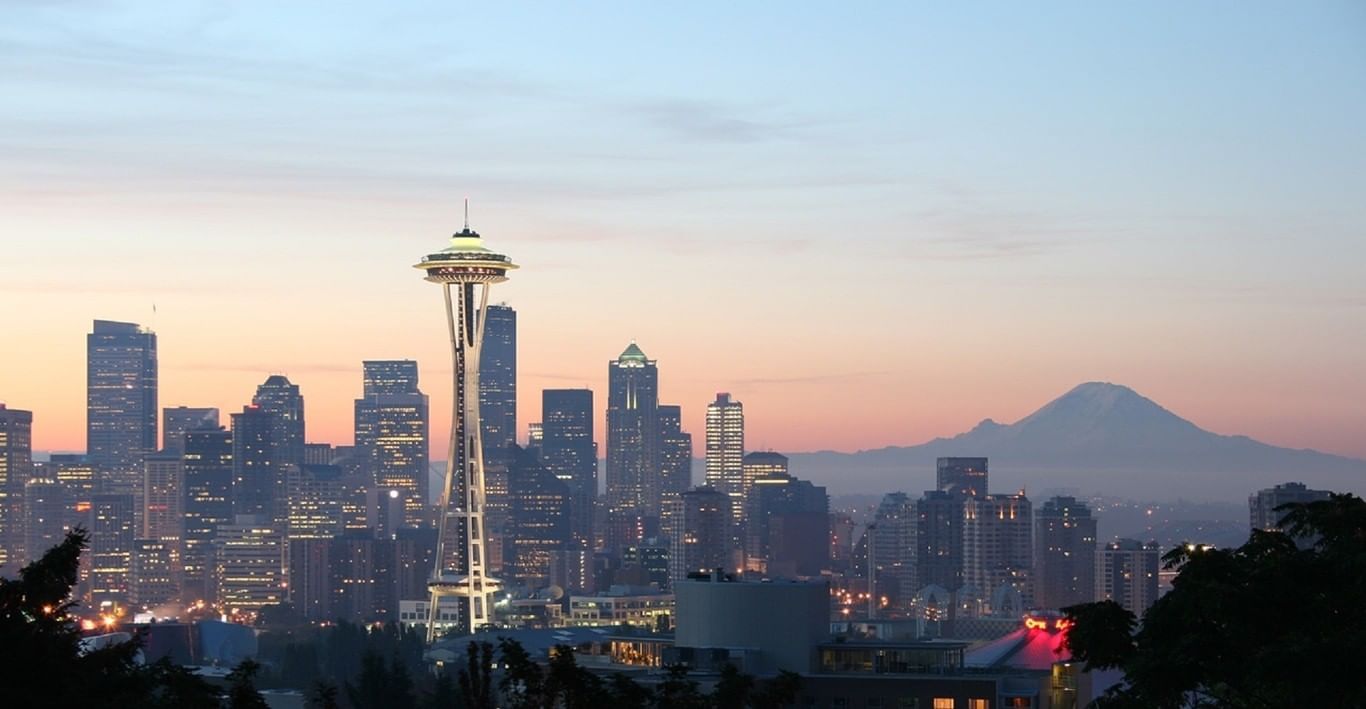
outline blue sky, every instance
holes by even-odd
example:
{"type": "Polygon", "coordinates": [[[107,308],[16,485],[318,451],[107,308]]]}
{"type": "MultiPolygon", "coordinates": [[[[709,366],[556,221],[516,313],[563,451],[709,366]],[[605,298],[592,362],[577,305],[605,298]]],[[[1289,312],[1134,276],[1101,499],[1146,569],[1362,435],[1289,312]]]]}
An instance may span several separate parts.
{"type": "MultiPolygon", "coordinates": [[[[528,422],[540,387],[567,380],[597,386],[608,358],[633,336],[674,372],[669,394],[695,419],[716,389],[731,388],[761,414],[763,436],[785,450],[908,443],[954,432],[987,415],[1010,421],[1085,378],[1121,381],[1213,429],[1365,456],[1366,376],[1366,6],[1359,3],[819,3],[498,5],[406,4],[9,2],[0,8],[0,228],[9,255],[5,289],[40,305],[4,316],[46,352],[65,352],[94,317],[146,319],[147,303],[159,303],[171,403],[236,405],[268,371],[318,372],[315,397],[335,411],[335,437],[342,437],[361,357],[379,356],[377,341],[441,374],[439,335],[386,323],[386,312],[421,314],[435,296],[416,287],[405,265],[458,223],[461,197],[472,196],[474,224],[529,267],[503,292],[523,313],[528,422]],[[851,388],[870,391],[854,434],[798,412],[851,388]],[[352,337],[321,349],[342,326],[352,337]]],[[[46,377],[0,380],[12,405],[51,410],[47,441],[77,440],[80,428],[79,372],[68,358],[10,352],[7,370],[51,369],[46,377]]]]}

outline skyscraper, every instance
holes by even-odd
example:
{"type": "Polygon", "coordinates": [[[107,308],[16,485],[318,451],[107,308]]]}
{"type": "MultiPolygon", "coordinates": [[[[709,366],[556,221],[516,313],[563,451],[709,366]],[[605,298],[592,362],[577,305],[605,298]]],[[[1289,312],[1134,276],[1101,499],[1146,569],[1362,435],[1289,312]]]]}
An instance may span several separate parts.
{"type": "Polygon", "coordinates": [[[514,447],[512,460],[508,470],[508,482],[510,507],[504,539],[504,567],[510,566],[519,580],[534,587],[541,587],[548,584],[556,554],[569,546],[571,539],[571,493],[569,484],[549,471],[528,451],[514,447]]]}
{"type": "Polygon", "coordinates": [[[941,491],[954,492],[970,497],[975,497],[988,494],[988,459],[981,457],[942,457],[937,459],[936,473],[937,489],[941,491]]]}
{"type": "Polygon", "coordinates": [[[483,339],[479,362],[479,403],[485,464],[498,464],[505,466],[510,462],[509,447],[516,442],[517,424],[517,327],[516,310],[505,304],[488,305],[483,311],[483,339]]]}
{"type": "Polygon", "coordinates": [[[87,527],[90,531],[90,545],[87,580],[92,606],[98,607],[105,603],[126,604],[130,599],[133,544],[135,539],[134,518],[135,495],[122,493],[101,493],[93,496],[87,527]]]}
{"type": "Polygon", "coordinates": [[[183,535],[183,461],[180,453],[155,453],[145,457],[141,499],[142,508],[137,538],[165,541],[179,556],[179,542],[183,535]]]}
{"type": "Polygon", "coordinates": [[[62,542],[65,533],[73,524],[72,503],[63,486],[53,478],[35,477],[26,482],[24,494],[24,517],[21,531],[24,538],[24,548],[30,561],[37,559],[49,549],[62,542]]]}
{"type": "Polygon", "coordinates": [[[142,456],[157,451],[157,398],[158,394],[157,341],[154,333],[133,323],[96,320],[87,339],[87,453],[89,460],[101,473],[101,488],[129,492],[138,488],[142,470],[142,456]]]}
{"type": "Polygon", "coordinates": [[[661,478],[661,495],[679,494],[692,488],[692,436],[681,429],[681,407],[677,405],[659,405],[657,409],[659,435],[661,478]]]}
{"type": "Polygon", "coordinates": [[[276,478],[284,473],[274,441],[278,430],[275,415],[255,405],[244,407],[243,412],[231,414],[233,483],[232,489],[233,515],[251,515],[270,521],[276,519],[277,505],[282,502],[283,480],[276,478]]]}
{"type": "Polygon", "coordinates": [[[177,453],[183,450],[184,436],[187,430],[216,429],[220,426],[219,410],[215,408],[202,408],[179,406],[162,409],[163,450],[172,453],[177,453]]]}
{"type": "Polygon", "coordinates": [[[183,485],[184,537],[182,563],[186,601],[213,600],[217,589],[213,582],[213,546],[218,527],[233,523],[233,443],[231,434],[220,427],[215,430],[187,430],[184,441],[183,485]]]}
{"type": "Polygon", "coordinates": [[[1310,489],[1303,483],[1289,482],[1259,491],[1249,497],[1250,524],[1252,529],[1271,531],[1281,531],[1280,522],[1287,511],[1276,511],[1281,505],[1295,503],[1306,503],[1328,499],[1332,492],[1325,490],[1310,489]]]}
{"type": "Polygon", "coordinates": [[[916,503],[917,513],[917,587],[936,585],[948,591],[956,591],[963,583],[963,527],[965,498],[960,494],[938,490],[927,491],[916,503]]]}
{"type": "Polygon", "coordinates": [[[469,229],[467,222],[465,228],[452,236],[449,247],[424,257],[416,267],[425,272],[425,279],[442,286],[452,353],[453,381],[452,422],[445,478],[439,508],[439,533],[434,572],[429,585],[430,597],[427,636],[429,642],[436,638],[438,614],[444,597],[458,598],[462,615],[458,626],[470,632],[486,624],[492,617],[492,596],[501,583],[486,575],[484,457],[480,412],[480,374],[488,298],[491,285],[507,280],[507,272],[516,267],[508,257],[485,248],[478,233],[469,229]]]}
{"type": "Polygon", "coordinates": [[[725,568],[729,561],[730,537],[730,497],[708,487],[700,487],[671,498],[665,503],[669,508],[663,516],[664,528],[660,530],[670,541],[670,585],[686,579],[689,573],[710,571],[719,568],[725,568]]]}
{"type": "Polygon", "coordinates": [[[1094,600],[1094,583],[1097,522],[1086,505],[1071,497],[1053,497],[1035,511],[1034,566],[1035,606],[1057,609],[1094,600]]]}
{"type": "Polygon", "coordinates": [[[706,455],[705,484],[731,498],[731,523],[739,523],[743,518],[745,494],[747,490],[743,475],[744,439],[744,417],[742,403],[733,399],[729,393],[718,393],[715,400],[708,405],[706,416],[706,455]]]}
{"type": "Polygon", "coordinates": [[[1161,549],[1155,540],[1145,543],[1130,539],[1120,539],[1104,545],[1096,555],[1095,596],[1096,601],[1113,600],[1141,619],[1144,612],[1156,601],[1158,594],[1158,574],[1161,549]]]}
{"type": "MultiPolygon", "coordinates": [[[[25,486],[32,473],[31,435],[32,421],[32,412],[8,408],[0,402],[0,562],[8,568],[25,559],[23,522],[25,509],[24,500],[25,486]]],[[[34,555],[40,554],[42,550],[31,550],[34,555]]]]}
{"type": "Polygon", "coordinates": [[[540,447],[540,458],[545,468],[568,486],[570,497],[570,531],[573,539],[591,549],[594,537],[593,522],[598,483],[597,470],[597,447],[594,437],[593,392],[587,389],[546,389],[542,396],[542,439],[540,447]]]}
{"type": "Polygon", "coordinates": [[[411,361],[367,361],[363,363],[364,379],[363,397],[355,401],[354,435],[356,447],[363,458],[376,488],[385,490],[398,489],[405,492],[405,526],[416,526],[423,521],[428,498],[429,424],[428,398],[418,389],[417,364],[411,361]]]}
{"type": "MultiPolygon", "coordinates": [[[[748,567],[765,573],[772,577],[818,576],[829,567],[830,555],[829,503],[825,488],[793,477],[783,472],[774,472],[756,478],[747,500],[746,518],[748,567]]],[[[782,457],[774,452],[765,455],[782,457]]]]}
{"type": "Polygon", "coordinates": [[[252,401],[253,405],[274,416],[272,442],[278,479],[277,484],[283,484],[286,465],[301,465],[304,461],[304,448],[306,438],[304,400],[297,385],[293,384],[284,375],[271,375],[257,389],[252,401]]]}
{"type": "Polygon", "coordinates": [[[990,599],[993,612],[1001,612],[1006,604],[995,601],[1000,598],[1003,586],[1019,594],[1017,610],[1028,609],[1032,603],[1033,522],[1031,502],[1022,493],[982,495],[964,502],[963,541],[963,583],[979,592],[984,600],[990,599]]]}
{"type": "Polygon", "coordinates": [[[786,456],[772,451],[757,451],[743,455],[741,464],[743,487],[745,491],[745,497],[746,511],[748,507],[748,499],[753,490],[753,486],[756,481],[763,478],[788,476],[788,460],[786,456]]]}
{"type": "Polygon", "coordinates": [[[656,362],[647,358],[634,341],[617,358],[609,363],[607,414],[606,492],[610,509],[617,511],[629,511],[658,516],[661,491],[658,432],[658,373],[656,362]]]}
{"type": "Polygon", "coordinates": [[[214,543],[215,575],[217,583],[216,595],[219,603],[231,613],[243,612],[258,613],[262,607],[283,602],[286,596],[285,559],[284,535],[264,518],[251,515],[236,516],[233,524],[223,525],[218,528],[214,543]]]}
{"type": "Polygon", "coordinates": [[[417,362],[413,360],[369,360],[363,362],[363,387],[362,398],[387,394],[410,394],[418,391],[418,369],[417,362]]]}

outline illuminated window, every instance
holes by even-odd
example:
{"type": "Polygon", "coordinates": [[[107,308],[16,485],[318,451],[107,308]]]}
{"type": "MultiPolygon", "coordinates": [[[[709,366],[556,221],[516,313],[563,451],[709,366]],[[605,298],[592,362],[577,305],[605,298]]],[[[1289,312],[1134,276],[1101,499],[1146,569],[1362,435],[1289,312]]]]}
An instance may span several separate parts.
{"type": "Polygon", "coordinates": [[[988,709],[988,699],[969,699],[969,709],[988,709]]]}
{"type": "Polygon", "coordinates": [[[955,709],[955,700],[952,698],[933,698],[933,709],[955,709]]]}

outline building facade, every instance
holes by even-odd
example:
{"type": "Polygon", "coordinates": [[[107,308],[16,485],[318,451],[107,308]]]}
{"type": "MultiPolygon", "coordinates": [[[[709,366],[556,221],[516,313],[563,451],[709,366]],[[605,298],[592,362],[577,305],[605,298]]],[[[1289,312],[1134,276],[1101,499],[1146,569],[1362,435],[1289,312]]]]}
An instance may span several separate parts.
{"type": "Polygon", "coordinates": [[[1049,499],[1035,511],[1034,558],[1034,605],[1040,608],[1060,609],[1069,606],[1093,601],[1095,592],[1096,520],[1087,506],[1074,498],[1060,496],[1049,499]]]}
{"type": "Polygon", "coordinates": [[[1140,618],[1158,597],[1158,574],[1160,562],[1161,549],[1155,540],[1145,543],[1130,539],[1122,539],[1105,544],[1096,555],[1095,596],[1096,601],[1113,600],[1140,618]]]}
{"type": "Polygon", "coordinates": [[[650,360],[633,341],[617,359],[609,363],[607,414],[606,488],[608,504],[613,511],[628,511],[657,516],[661,491],[658,432],[658,372],[655,360],[650,360]]]}
{"type": "Polygon", "coordinates": [[[157,341],[156,334],[133,323],[96,320],[87,339],[87,458],[101,473],[102,490],[129,492],[136,490],[140,482],[143,456],[157,451],[158,431],[158,386],[157,341]]]}
{"type": "Polygon", "coordinates": [[[744,442],[744,416],[742,403],[732,398],[729,393],[718,393],[715,400],[708,405],[706,415],[706,445],[705,484],[729,497],[731,501],[731,522],[737,525],[743,518],[745,497],[747,490],[743,474],[744,442]]]}
{"type": "Polygon", "coordinates": [[[594,437],[593,395],[589,389],[549,389],[542,392],[542,433],[539,456],[542,464],[548,471],[567,486],[570,494],[570,532],[573,539],[580,544],[591,548],[594,542],[593,518],[598,486],[597,446],[594,437]]]}

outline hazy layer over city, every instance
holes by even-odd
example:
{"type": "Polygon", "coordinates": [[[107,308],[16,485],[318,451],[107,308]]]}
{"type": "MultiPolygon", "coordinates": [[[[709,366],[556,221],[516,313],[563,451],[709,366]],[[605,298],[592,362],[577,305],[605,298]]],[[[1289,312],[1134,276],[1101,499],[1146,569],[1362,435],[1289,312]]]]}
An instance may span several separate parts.
{"type": "MultiPolygon", "coordinates": [[[[795,452],[908,446],[969,431],[984,418],[1011,424],[1085,381],[1122,383],[1206,430],[1356,458],[1366,457],[1366,102],[1366,9],[1354,2],[1252,7],[1231,3],[1069,7],[1066,25],[1035,6],[835,8],[703,5],[625,22],[617,8],[352,10],[180,3],[139,9],[78,2],[10,4],[0,11],[0,232],[4,240],[5,351],[0,390],[11,406],[34,409],[34,450],[84,449],[84,338],[94,317],[142,322],[159,332],[161,404],[240,408],[267,373],[286,372],[308,400],[308,440],[349,443],[362,359],[417,358],[432,405],[434,453],[444,455],[451,373],[437,295],[409,266],[460,227],[462,197],[472,198],[471,225],[525,268],[496,294],[518,308],[520,421],[538,421],[541,388],[585,385],[602,392],[609,362],[633,338],[660,367],[661,399],[682,404],[685,427],[699,434],[706,403],[722,390],[745,402],[748,448],[795,452]]],[[[885,475],[842,473],[858,492],[896,488],[885,475]]],[[[1003,472],[1024,466],[994,450],[972,450],[1003,472]]],[[[1235,498],[1262,484],[1224,477],[1235,498]]]]}

